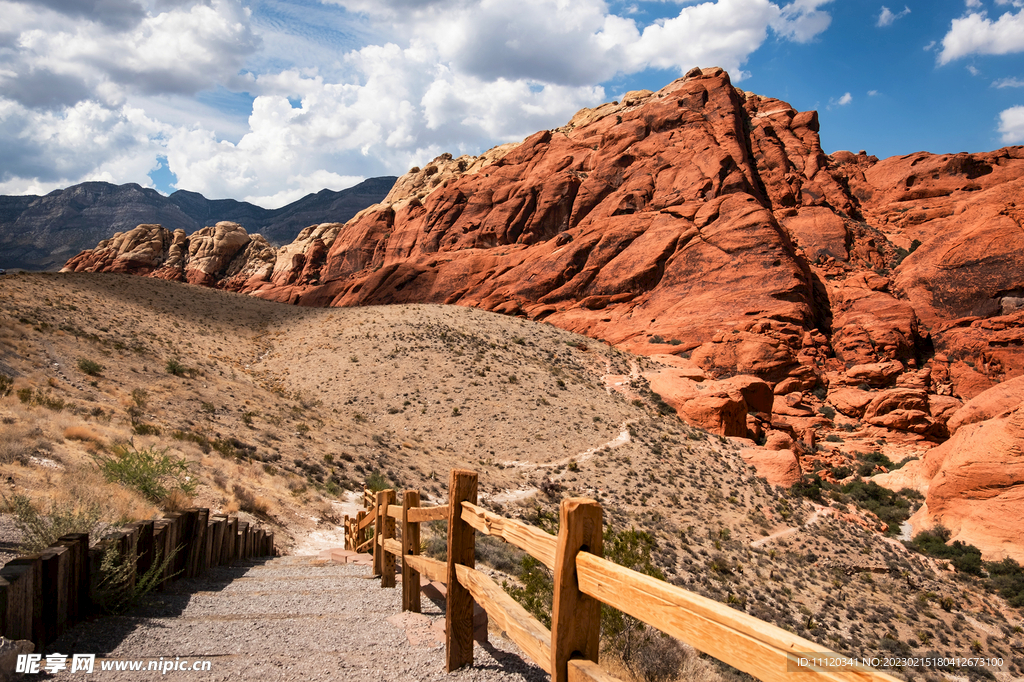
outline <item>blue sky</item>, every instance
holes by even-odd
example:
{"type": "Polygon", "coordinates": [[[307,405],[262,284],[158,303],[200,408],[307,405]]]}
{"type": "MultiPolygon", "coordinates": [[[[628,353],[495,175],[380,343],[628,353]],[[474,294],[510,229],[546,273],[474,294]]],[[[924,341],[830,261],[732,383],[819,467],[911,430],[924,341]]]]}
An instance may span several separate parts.
{"type": "Polygon", "coordinates": [[[819,111],[824,151],[863,149],[880,157],[925,150],[936,152],[981,151],[1024,142],[1024,0],[945,0],[891,3],[862,0],[515,0],[0,0],[0,194],[38,194],[87,180],[134,182],[167,192],[184,189],[276,207],[323,188],[340,189],[375,175],[400,174],[444,152],[477,154],[494,145],[565,123],[577,109],[616,99],[630,89],[658,89],[694,66],[723,65],[738,87],[819,111]]]}

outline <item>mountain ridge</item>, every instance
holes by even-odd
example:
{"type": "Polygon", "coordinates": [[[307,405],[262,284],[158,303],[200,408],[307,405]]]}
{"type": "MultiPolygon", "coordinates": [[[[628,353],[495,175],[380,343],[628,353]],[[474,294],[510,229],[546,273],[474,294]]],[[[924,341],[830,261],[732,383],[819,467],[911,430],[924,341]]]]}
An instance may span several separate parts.
{"type": "Polygon", "coordinates": [[[267,209],[245,202],[228,199],[211,200],[198,193],[179,190],[168,196],[134,183],[119,185],[103,182],[87,182],[51,192],[43,196],[27,195],[0,196],[0,268],[58,269],[68,258],[116,232],[125,232],[141,224],[161,224],[172,230],[181,229],[189,233],[224,220],[247,225],[250,232],[262,234],[271,244],[284,244],[293,240],[303,227],[323,221],[317,218],[327,215],[343,223],[365,207],[377,202],[387,194],[396,178],[383,176],[369,179],[342,191],[322,190],[277,209],[267,209]]]}

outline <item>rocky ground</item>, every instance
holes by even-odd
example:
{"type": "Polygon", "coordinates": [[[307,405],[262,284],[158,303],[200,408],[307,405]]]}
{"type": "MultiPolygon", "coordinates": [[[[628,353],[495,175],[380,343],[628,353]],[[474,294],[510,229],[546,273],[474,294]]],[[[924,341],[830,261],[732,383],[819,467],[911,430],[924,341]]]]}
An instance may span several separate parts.
{"type": "MultiPolygon", "coordinates": [[[[838,651],[872,656],[887,650],[965,655],[978,649],[1007,661],[994,675],[1009,680],[1022,674],[1013,644],[1022,616],[977,581],[955,573],[867,526],[870,516],[852,500],[825,499],[827,510],[766,481],[743,458],[751,443],[686,425],[650,391],[643,374],[664,365],[546,325],[460,307],[426,306],[338,309],[299,308],[200,287],[121,275],[39,275],[0,278],[0,374],[14,378],[10,394],[0,398],[0,473],[10,494],[27,494],[45,507],[50,499],[100,504],[107,523],[154,515],[161,506],[191,504],[242,515],[273,530],[286,552],[336,545],[338,520],[352,508],[351,492],[373,477],[401,489],[420,488],[428,502],[443,499],[447,470],[457,466],[478,470],[485,505],[549,529],[558,499],[569,494],[600,499],[612,529],[644,529],[655,538],[654,560],[671,581],[787,628],[838,651]],[[126,439],[186,459],[199,485],[191,499],[151,502],[100,477],[94,459],[126,439]],[[81,358],[103,365],[92,376],[79,368],[81,358]],[[146,391],[141,415],[128,413],[140,391],[146,391]],[[167,371],[169,359],[186,368],[180,377],[167,371]]],[[[514,575],[520,557],[506,547],[481,544],[481,561],[514,575]]]]}

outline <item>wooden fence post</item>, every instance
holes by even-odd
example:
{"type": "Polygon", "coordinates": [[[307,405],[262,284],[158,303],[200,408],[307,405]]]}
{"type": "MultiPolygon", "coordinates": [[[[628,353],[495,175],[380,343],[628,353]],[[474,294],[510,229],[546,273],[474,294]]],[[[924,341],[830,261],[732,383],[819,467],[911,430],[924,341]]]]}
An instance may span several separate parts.
{"type": "Polygon", "coordinates": [[[596,501],[582,498],[563,499],[560,508],[560,523],[555,562],[552,624],[551,667],[552,682],[568,682],[568,661],[573,658],[581,658],[598,662],[601,603],[580,591],[576,562],[577,554],[583,550],[599,557],[603,555],[602,508],[596,501]]]}
{"type": "MultiPolygon", "coordinates": [[[[388,512],[388,508],[396,503],[396,491],[387,489],[384,493],[381,536],[381,540],[394,539],[396,532],[396,526],[395,519],[388,512]]],[[[381,587],[396,587],[395,555],[387,551],[382,547],[382,567],[381,587]]]]}
{"type": "Polygon", "coordinates": [[[225,535],[223,543],[225,560],[225,564],[232,564],[237,558],[237,541],[238,525],[239,521],[237,516],[229,518],[228,524],[225,530],[225,535]]]}
{"type": "Polygon", "coordinates": [[[5,589],[5,605],[4,622],[0,624],[3,629],[3,635],[12,640],[23,639],[33,641],[38,649],[36,621],[37,616],[41,618],[41,588],[36,579],[41,579],[41,563],[38,555],[31,555],[25,560],[14,559],[0,569],[0,583],[5,589]],[[37,571],[36,564],[40,565],[37,571]]]}
{"type": "Polygon", "coordinates": [[[378,541],[383,527],[381,508],[384,498],[384,491],[379,491],[376,493],[374,513],[375,517],[372,546],[373,554],[373,571],[374,575],[383,575],[383,550],[378,541]]]}
{"type": "Polygon", "coordinates": [[[68,624],[69,579],[71,558],[69,548],[58,545],[53,545],[42,552],[43,592],[43,611],[45,640],[48,644],[58,638],[64,631],[68,624]]]}
{"type": "Polygon", "coordinates": [[[136,564],[137,577],[142,577],[152,567],[156,551],[155,545],[154,526],[154,520],[147,520],[132,525],[138,530],[136,551],[137,549],[136,564]]]}
{"type": "Polygon", "coordinates": [[[26,638],[34,642],[36,651],[41,651],[45,643],[45,631],[43,605],[45,594],[42,555],[37,553],[20,556],[8,562],[6,567],[27,566],[31,575],[31,592],[28,599],[27,606],[31,621],[31,637],[26,638]]]}
{"type": "Polygon", "coordinates": [[[420,536],[420,523],[409,523],[408,518],[409,509],[420,506],[419,494],[418,490],[407,490],[403,493],[402,516],[402,542],[403,558],[402,563],[403,593],[402,610],[421,613],[420,586],[420,574],[405,561],[406,556],[419,554],[420,536]]]}
{"type": "Polygon", "coordinates": [[[237,560],[242,560],[247,559],[245,542],[247,535],[249,526],[249,522],[239,521],[237,525],[237,529],[236,536],[234,540],[236,549],[235,553],[237,560]]]}
{"type": "Polygon", "coordinates": [[[67,547],[72,559],[70,564],[69,583],[68,622],[69,627],[83,619],[91,607],[89,601],[89,588],[90,582],[88,553],[89,543],[89,534],[73,533],[60,537],[56,544],[67,547]]]}
{"type": "MultiPolygon", "coordinates": [[[[153,529],[154,536],[153,545],[153,556],[150,561],[151,567],[155,562],[159,567],[159,562],[163,562],[168,555],[170,524],[161,519],[155,519],[153,529]]],[[[161,590],[164,586],[164,584],[162,581],[157,587],[161,590]]]]}
{"type": "Polygon", "coordinates": [[[199,508],[189,511],[194,513],[192,537],[187,563],[188,568],[185,577],[195,577],[201,574],[204,568],[204,559],[206,551],[206,535],[210,512],[209,508],[199,508]]]}
{"type": "Polygon", "coordinates": [[[169,512],[164,514],[164,520],[168,521],[169,552],[175,552],[172,560],[167,569],[167,577],[163,584],[164,588],[168,585],[175,575],[181,571],[184,565],[184,558],[187,553],[187,547],[183,546],[186,541],[183,531],[185,523],[182,513],[176,512],[169,512]]]}
{"type": "Polygon", "coordinates": [[[352,529],[353,543],[351,550],[356,551],[365,541],[366,532],[365,529],[360,530],[360,525],[368,513],[364,509],[357,512],[355,524],[352,529]]]}
{"type": "Polygon", "coordinates": [[[476,505],[478,477],[476,472],[465,470],[452,470],[450,474],[448,519],[447,564],[446,652],[446,670],[450,672],[473,662],[473,599],[466,587],[460,584],[456,570],[456,564],[475,568],[475,537],[473,528],[462,519],[462,502],[467,501],[476,505]]]}

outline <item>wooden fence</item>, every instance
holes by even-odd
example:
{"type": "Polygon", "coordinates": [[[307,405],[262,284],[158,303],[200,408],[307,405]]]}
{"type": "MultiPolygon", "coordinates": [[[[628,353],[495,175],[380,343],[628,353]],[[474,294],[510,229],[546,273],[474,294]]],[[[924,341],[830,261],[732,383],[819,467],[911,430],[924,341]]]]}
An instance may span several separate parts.
{"type": "Polygon", "coordinates": [[[210,514],[210,509],[190,509],[183,512],[166,514],[164,518],[135,523],[106,538],[94,548],[90,548],[88,534],[68,534],[40,553],[21,556],[0,567],[0,626],[3,636],[13,640],[32,640],[38,653],[66,630],[92,613],[104,551],[112,545],[116,546],[122,558],[136,567],[127,577],[131,586],[153,566],[154,562],[171,555],[158,588],[164,588],[172,579],[198,577],[212,567],[229,564],[236,560],[274,554],[274,535],[262,529],[255,529],[237,518],[210,514]]]}
{"type": "Polygon", "coordinates": [[[477,505],[477,473],[464,470],[451,471],[448,505],[420,508],[418,491],[406,490],[399,505],[394,490],[366,493],[367,510],[345,520],[346,549],[373,549],[375,575],[381,575],[381,587],[395,587],[395,557],[402,559],[403,610],[420,612],[420,574],[447,584],[446,629],[446,665],[448,672],[473,663],[473,601],[529,656],[558,682],[613,682],[617,679],[599,666],[600,604],[609,605],[693,646],[698,650],[766,682],[898,682],[891,676],[867,667],[814,667],[801,663],[800,658],[844,658],[818,644],[725,605],[603,559],[603,510],[596,501],[571,497],[561,502],[559,536],[495,514],[477,505]],[[475,531],[495,536],[520,548],[554,571],[553,624],[549,631],[489,577],[475,569],[475,531]],[[419,523],[447,519],[447,562],[419,556],[419,523]],[[402,534],[396,539],[396,523],[402,534]]]}

